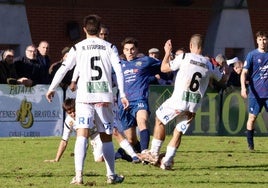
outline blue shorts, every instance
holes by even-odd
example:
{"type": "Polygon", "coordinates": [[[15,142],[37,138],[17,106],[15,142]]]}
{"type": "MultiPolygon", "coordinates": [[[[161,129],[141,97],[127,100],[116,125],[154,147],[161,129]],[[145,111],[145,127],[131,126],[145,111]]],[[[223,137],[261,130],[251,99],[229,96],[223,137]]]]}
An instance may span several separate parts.
{"type": "Polygon", "coordinates": [[[268,98],[248,98],[248,112],[257,116],[261,111],[264,106],[265,108],[268,113],[268,98]]]}
{"type": "Polygon", "coordinates": [[[119,108],[119,118],[121,121],[123,130],[126,130],[131,127],[136,126],[137,126],[136,117],[136,113],[140,110],[144,110],[148,111],[149,114],[149,108],[148,101],[146,100],[137,100],[135,101],[130,101],[129,104],[129,108],[126,110],[124,110],[122,105],[120,103],[119,108]]]}

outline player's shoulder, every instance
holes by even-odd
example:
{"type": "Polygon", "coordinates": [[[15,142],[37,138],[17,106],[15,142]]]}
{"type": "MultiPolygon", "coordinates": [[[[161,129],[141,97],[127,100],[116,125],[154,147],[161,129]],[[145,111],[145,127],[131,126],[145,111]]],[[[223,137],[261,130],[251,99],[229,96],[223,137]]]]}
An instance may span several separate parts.
{"type": "Polygon", "coordinates": [[[65,119],[65,124],[71,128],[72,127],[75,125],[75,121],[71,116],[67,115],[65,119]]]}

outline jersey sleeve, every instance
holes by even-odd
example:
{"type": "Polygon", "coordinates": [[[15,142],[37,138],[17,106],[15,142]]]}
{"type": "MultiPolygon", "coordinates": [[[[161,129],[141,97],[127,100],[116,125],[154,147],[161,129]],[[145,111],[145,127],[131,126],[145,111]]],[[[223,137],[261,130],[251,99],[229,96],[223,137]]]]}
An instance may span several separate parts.
{"type": "Polygon", "coordinates": [[[68,141],[73,130],[73,125],[74,127],[75,120],[74,120],[69,116],[67,116],[64,122],[62,137],[62,140],[68,141]]]}
{"type": "Polygon", "coordinates": [[[72,81],[75,81],[76,82],[79,76],[79,72],[77,67],[75,67],[74,70],[72,77],[72,81]]]}
{"type": "Polygon", "coordinates": [[[176,58],[171,61],[170,62],[170,69],[173,71],[175,71],[179,69],[180,67],[181,62],[182,62],[185,57],[186,54],[184,53],[182,54],[181,54],[175,57],[176,58]]]}
{"type": "Polygon", "coordinates": [[[249,69],[251,65],[253,56],[252,52],[251,52],[247,54],[244,64],[243,69],[249,69]]]}
{"type": "Polygon", "coordinates": [[[72,69],[75,65],[76,64],[75,59],[75,52],[74,48],[71,48],[70,52],[69,52],[66,60],[65,60],[57,71],[50,85],[49,90],[50,91],[55,91],[55,90],[61,82],[68,71],[72,69]]]}
{"type": "Polygon", "coordinates": [[[117,84],[120,94],[121,97],[125,97],[126,96],[124,92],[124,82],[122,70],[120,61],[117,48],[114,46],[112,46],[112,58],[111,56],[113,69],[114,71],[116,76],[117,84]]]}

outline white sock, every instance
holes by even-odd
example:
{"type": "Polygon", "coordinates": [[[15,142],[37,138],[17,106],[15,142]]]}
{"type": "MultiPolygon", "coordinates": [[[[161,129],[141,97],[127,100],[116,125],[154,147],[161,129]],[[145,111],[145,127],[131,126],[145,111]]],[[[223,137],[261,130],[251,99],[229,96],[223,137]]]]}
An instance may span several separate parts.
{"type": "Polygon", "coordinates": [[[177,148],[169,146],[167,146],[166,153],[163,161],[166,162],[171,162],[175,156],[176,154],[177,148]]]}
{"type": "Polygon", "coordinates": [[[78,136],[76,139],[74,151],[74,155],[75,165],[76,177],[78,178],[82,176],[83,169],[84,165],[84,161],[86,156],[86,151],[88,139],[87,138],[82,136],[78,136]]]}
{"type": "Polygon", "coordinates": [[[150,151],[154,154],[159,155],[160,150],[163,142],[164,141],[153,138],[151,144],[151,150],[150,151]]]}
{"type": "Polygon", "coordinates": [[[110,176],[115,174],[115,158],[114,147],[112,142],[103,142],[103,155],[105,162],[107,172],[107,176],[110,176]]]}
{"type": "Polygon", "coordinates": [[[137,155],[133,149],[132,147],[127,140],[128,139],[125,139],[123,140],[119,143],[120,147],[124,149],[127,153],[128,154],[132,157],[137,156],[137,155]]]}

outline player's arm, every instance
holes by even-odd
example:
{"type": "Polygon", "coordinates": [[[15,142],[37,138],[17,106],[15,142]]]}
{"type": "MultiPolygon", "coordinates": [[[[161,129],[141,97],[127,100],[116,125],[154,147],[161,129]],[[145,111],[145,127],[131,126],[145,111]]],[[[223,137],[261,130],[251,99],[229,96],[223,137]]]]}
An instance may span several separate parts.
{"type": "Polygon", "coordinates": [[[61,66],[57,71],[51,83],[47,93],[46,94],[46,99],[49,101],[47,102],[52,102],[52,99],[54,96],[55,91],[68,71],[72,69],[75,65],[75,60],[74,62],[75,56],[75,51],[72,47],[70,51],[68,54],[66,61],[63,62],[61,66]]]}
{"type": "Polygon", "coordinates": [[[57,153],[55,159],[45,160],[43,161],[46,162],[59,162],[63,154],[67,147],[68,143],[69,142],[65,140],[61,140],[59,145],[58,148],[57,153]]]}
{"type": "Polygon", "coordinates": [[[244,68],[242,71],[240,78],[241,88],[241,95],[243,98],[247,98],[247,94],[246,81],[247,76],[248,72],[248,71],[249,70],[244,68]]]}
{"type": "Polygon", "coordinates": [[[119,88],[120,98],[122,103],[124,107],[124,109],[128,108],[129,104],[129,102],[126,97],[124,90],[124,80],[122,70],[118,53],[117,49],[114,45],[112,48],[113,52],[112,57],[111,55],[113,69],[115,73],[117,82],[118,90],[119,88]]]}
{"type": "Polygon", "coordinates": [[[59,145],[55,160],[55,162],[58,162],[62,156],[67,147],[68,143],[69,142],[65,140],[61,140],[60,144],[59,145]]]}
{"type": "Polygon", "coordinates": [[[74,71],[72,77],[71,84],[69,86],[70,90],[74,92],[75,90],[76,92],[77,87],[77,83],[79,76],[79,72],[77,66],[74,68],[74,71]]]}
{"type": "Polygon", "coordinates": [[[165,72],[164,73],[172,71],[170,67],[170,64],[169,63],[171,58],[172,48],[172,44],[170,39],[168,40],[167,40],[164,47],[165,53],[165,55],[162,61],[161,68],[161,72],[165,72]]]}

